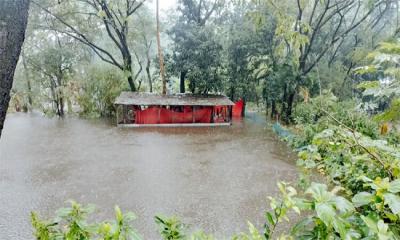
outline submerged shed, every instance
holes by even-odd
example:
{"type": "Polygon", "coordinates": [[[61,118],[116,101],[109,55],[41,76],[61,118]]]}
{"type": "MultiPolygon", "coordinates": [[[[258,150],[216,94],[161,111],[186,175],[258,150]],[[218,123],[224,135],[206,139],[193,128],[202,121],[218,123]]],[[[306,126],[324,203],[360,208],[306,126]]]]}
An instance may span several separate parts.
{"type": "Polygon", "coordinates": [[[232,107],[234,104],[230,99],[223,95],[209,95],[183,94],[165,95],[150,93],[122,92],[120,96],[114,101],[117,108],[117,120],[119,126],[130,126],[134,127],[147,126],[181,126],[185,125],[206,126],[230,125],[232,116],[232,107]]]}

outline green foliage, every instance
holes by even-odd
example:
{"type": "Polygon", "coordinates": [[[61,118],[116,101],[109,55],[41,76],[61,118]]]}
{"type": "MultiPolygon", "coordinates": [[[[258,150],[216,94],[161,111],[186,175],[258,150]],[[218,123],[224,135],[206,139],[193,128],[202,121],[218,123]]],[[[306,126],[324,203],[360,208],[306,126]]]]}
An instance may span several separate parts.
{"type": "Polygon", "coordinates": [[[40,220],[36,213],[32,211],[31,216],[31,222],[34,229],[35,229],[34,234],[35,238],[38,240],[50,240],[54,238],[55,232],[51,229],[58,223],[54,223],[40,220]]]}
{"type": "Polygon", "coordinates": [[[119,72],[109,68],[91,68],[87,74],[83,77],[82,82],[82,92],[78,98],[78,103],[81,108],[81,115],[90,117],[109,116],[114,116],[115,112],[114,99],[124,90],[128,90],[128,86],[123,76],[119,72]]]}
{"type": "Polygon", "coordinates": [[[365,90],[368,89],[374,89],[379,87],[380,86],[379,81],[364,81],[357,85],[357,88],[365,90]]]}
{"type": "Polygon", "coordinates": [[[74,201],[70,201],[70,207],[62,208],[57,211],[57,218],[51,221],[45,221],[40,219],[36,213],[32,212],[31,215],[31,220],[34,231],[34,235],[37,240],[87,240],[91,239],[114,240],[140,240],[141,238],[132,227],[132,222],[136,217],[131,213],[123,214],[117,205],[115,208],[115,221],[108,221],[100,223],[94,223],[90,224],[86,222],[89,214],[93,213],[94,209],[94,205],[82,206],[74,201]]]}
{"type": "MultiPolygon", "coordinates": [[[[360,82],[357,87],[363,92],[361,96],[362,102],[361,107],[364,109],[374,113],[378,112],[382,112],[388,109],[390,104],[388,103],[392,102],[392,106],[396,106],[394,99],[398,98],[400,95],[400,72],[398,68],[398,64],[400,57],[400,45],[399,41],[386,41],[380,43],[377,49],[369,53],[367,59],[368,59],[367,66],[358,67],[354,72],[355,76],[360,82]]],[[[395,120],[395,114],[389,112],[377,117],[379,118],[377,119],[389,121],[395,120]]]]}
{"type": "Polygon", "coordinates": [[[291,143],[295,148],[297,148],[311,144],[314,135],[331,126],[332,125],[337,125],[338,121],[344,125],[349,126],[357,131],[374,139],[376,139],[378,135],[378,125],[376,122],[370,121],[370,117],[361,111],[357,110],[356,105],[353,101],[347,101],[341,102],[330,92],[325,92],[323,95],[313,98],[307,103],[302,103],[297,105],[294,111],[294,122],[297,124],[295,130],[298,134],[293,139],[291,143]]]}
{"type": "Polygon", "coordinates": [[[155,221],[159,227],[160,233],[163,239],[166,240],[178,240],[185,239],[185,237],[183,233],[185,227],[184,226],[180,221],[180,220],[175,217],[169,218],[159,216],[155,216],[155,221]]]}
{"type": "Polygon", "coordinates": [[[222,90],[222,65],[221,60],[222,50],[222,46],[220,42],[218,32],[214,29],[219,27],[212,23],[211,19],[214,15],[213,13],[222,8],[222,1],[216,1],[212,3],[209,1],[179,1],[177,9],[177,19],[168,31],[168,35],[173,41],[171,60],[172,60],[167,69],[170,75],[183,78],[188,84],[190,91],[194,93],[199,93],[218,92],[222,90]],[[212,4],[214,4],[212,9],[207,7],[212,4]]]}
{"type": "MultiPolygon", "coordinates": [[[[292,130],[298,134],[288,142],[299,150],[297,163],[305,175],[300,184],[307,187],[305,193],[308,198],[298,198],[295,190],[288,190],[287,185],[280,184],[281,194],[281,200],[271,199],[272,216],[276,211],[285,213],[290,210],[299,211],[307,211],[307,217],[300,219],[290,232],[290,236],[299,239],[400,239],[400,153],[398,147],[398,133],[395,129],[386,135],[379,135],[378,124],[372,121],[372,117],[362,112],[355,110],[355,104],[351,102],[337,102],[336,98],[329,92],[319,97],[310,99],[308,103],[299,104],[295,111],[295,117],[297,124],[292,130]],[[333,190],[328,192],[326,185],[313,183],[310,187],[308,178],[311,173],[316,171],[320,172],[331,186],[336,186],[333,190]]],[[[270,226],[274,226],[274,219],[268,221],[270,226]]]]}
{"type": "Polygon", "coordinates": [[[375,120],[380,121],[385,121],[396,122],[400,120],[400,98],[396,99],[393,99],[389,108],[384,112],[376,116],[375,115],[375,120]]]}
{"type": "MultiPolygon", "coordinates": [[[[282,217],[288,220],[287,213],[291,210],[299,214],[303,212],[307,212],[307,216],[298,221],[289,231],[289,235],[279,237],[278,239],[397,239],[400,237],[397,224],[389,224],[373,212],[368,212],[360,210],[360,199],[370,198],[368,194],[361,193],[351,201],[340,195],[341,187],[336,187],[329,191],[325,184],[313,183],[305,192],[305,197],[299,197],[293,188],[285,184],[280,183],[282,199],[272,199],[271,209],[274,211],[282,212],[286,213],[282,217]]],[[[272,239],[272,236],[266,234],[266,239],[272,239]]],[[[273,220],[268,220],[267,223],[273,222],[273,220]]]]}

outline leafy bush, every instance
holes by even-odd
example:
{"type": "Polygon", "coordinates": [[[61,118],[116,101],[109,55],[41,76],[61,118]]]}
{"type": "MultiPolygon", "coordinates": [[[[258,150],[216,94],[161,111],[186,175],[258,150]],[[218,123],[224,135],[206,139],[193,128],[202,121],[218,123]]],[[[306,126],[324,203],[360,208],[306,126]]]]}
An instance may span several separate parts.
{"type": "Polygon", "coordinates": [[[94,117],[105,116],[107,117],[115,115],[115,110],[114,101],[117,96],[124,90],[128,90],[128,86],[125,79],[121,74],[120,71],[116,71],[108,68],[105,69],[91,68],[82,82],[82,92],[78,98],[78,102],[81,108],[81,115],[90,117],[94,117]]]}
{"type": "Polygon", "coordinates": [[[393,99],[391,103],[389,108],[384,112],[383,113],[376,116],[375,115],[375,120],[380,121],[388,121],[395,122],[400,120],[400,98],[396,98],[398,99],[393,99]]]}
{"type": "Polygon", "coordinates": [[[115,207],[115,220],[89,224],[87,220],[88,215],[92,213],[94,209],[94,205],[82,206],[74,201],[70,201],[70,207],[59,209],[57,212],[57,218],[51,221],[41,220],[35,212],[31,212],[31,220],[34,231],[34,235],[37,240],[54,240],[58,239],[73,240],[87,240],[92,239],[115,240],[134,240],[141,239],[134,229],[131,227],[132,222],[135,218],[134,214],[129,212],[125,214],[123,214],[118,206],[115,207]]]}
{"type": "Polygon", "coordinates": [[[186,238],[183,234],[184,226],[180,221],[180,220],[175,217],[169,218],[167,218],[159,216],[155,216],[155,220],[159,227],[160,233],[163,239],[166,240],[180,240],[186,238]]]}
{"type": "MultiPolygon", "coordinates": [[[[142,239],[132,226],[132,222],[135,218],[134,214],[130,212],[123,214],[118,206],[115,207],[115,220],[96,223],[87,223],[87,219],[94,209],[94,205],[83,206],[74,201],[70,201],[70,207],[62,208],[57,211],[57,217],[52,220],[43,220],[39,218],[37,213],[31,212],[31,222],[34,229],[33,234],[37,240],[126,240],[138,240],[142,239]]],[[[199,231],[187,235],[187,226],[181,222],[177,217],[166,218],[168,217],[155,216],[155,221],[159,228],[160,235],[163,240],[214,240],[214,236],[199,231]]],[[[254,239],[246,237],[249,236],[243,233],[232,238],[235,239],[254,239]]],[[[251,234],[257,231],[253,225],[249,223],[249,227],[251,234]]]]}
{"type": "MultiPolygon", "coordinates": [[[[289,139],[289,143],[299,151],[299,157],[298,164],[307,177],[316,170],[326,177],[329,184],[337,187],[328,194],[326,186],[314,183],[309,185],[309,179],[302,179],[300,183],[307,186],[306,195],[312,194],[313,199],[305,198],[298,198],[296,189],[280,184],[281,196],[280,200],[271,199],[272,213],[268,214],[268,224],[274,228],[278,221],[287,217],[286,212],[290,209],[296,212],[307,211],[308,216],[297,223],[293,229],[287,230],[284,239],[400,239],[400,167],[399,134],[395,129],[389,132],[383,131],[379,134],[378,122],[372,121],[373,117],[356,110],[354,102],[337,102],[328,95],[325,102],[317,98],[311,99],[309,103],[300,104],[295,112],[297,125],[293,129],[297,135],[289,139]],[[340,203],[345,205],[333,205],[339,201],[331,199],[340,191],[340,203]],[[328,201],[321,208],[316,200],[328,201]],[[319,193],[319,197],[315,197],[315,192],[319,193]],[[276,215],[282,212],[286,214],[276,215]]],[[[271,236],[270,230],[266,229],[267,234],[271,236]]]]}
{"type": "MultiPolygon", "coordinates": [[[[318,122],[313,125],[309,124],[311,134],[302,132],[303,136],[309,135],[311,140],[303,141],[309,145],[301,145],[297,137],[291,139],[297,143],[299,148],[299,156],[298,165],[308,173],[318,170],[334,188],[330,192],[325,184],[313,183],[308,187],[303,198],[299,197],[296,190],[284,183],[278,183],[281,194],[281,199],[270,198],[272,211],[266,214],[266,225],[264,231],[264,237],[255,239],[272,239],[277,226],[285,220],[290,221],[287,213],[291,210],[299,214],[303,213],[307,216],[301,219],[290,229],[286,228],[284,234],[277,239],[400,239],[400,153],[398,148],[390,142],[383,139],[374,139],[351,128],[342,123],[333,124],[327,123],[325,129],[318,131],[318,127],[325,126],[318,122]]],[[[361,129],[362,123],[355,126],[361,129]]],[[[306,183],[310,181],[304,181],[300,183],[306,183]]],[[[341,115],[336,113],[335,116],[341,115]]]]}
{"type": "Polygon", "coordinates": [[[374,139],[378,138],[379,128],[377,123],[370,120],[370,116],[356,109],[356,105],[353,101],[337,102],[337,98],[330,92],[326,92],[324,95],[313,98],[307,103],[298,104],[294,112],[294,118],[297,125],[295,127],[296,136],[290,142],[293,147],[299,148],[310,144],[315,134],[316,134],[333,125],[342,125],[349,126],[357,131],[374,139]]]}
{"type": "MultiPolygon", "coordinates": [[[[399,224],[382,219],[375,211],[363,211],[360,207],[380,199],[369,193],[363,192],[355,195],[351,201],[338,194],[344,189],[342,187],[336,187],[329,191],[325,184],[313,183],[305,192],[305,197],[299,197],[296,190],[292,187],[284,183],[279,183],[282,199],[277,199],[271,198],[271,204],[272,212],[266,214],[265,239],[272,239],[276,225],[285,220],[289,221],[288,212],[293,211],[299,215],[303,212],[307,213],[306,217],[302,218],[290,229],[289,229],[277,239],[383,239],[399,239],[399,224]]],[[[397,207],[395,200],[400,190],[398,188],[399,180],[392,182],[385,182],[385,186],[389,186],[385,190],[388,202],[378,202],[382,205],[389,204],[393,207],[397,207]],[[390,191],[395,193],[386,193],[390,191]]],[[[382,190],[378,185],[382,187],[382,181],[377,183],[375,188],[382,190]]]]}

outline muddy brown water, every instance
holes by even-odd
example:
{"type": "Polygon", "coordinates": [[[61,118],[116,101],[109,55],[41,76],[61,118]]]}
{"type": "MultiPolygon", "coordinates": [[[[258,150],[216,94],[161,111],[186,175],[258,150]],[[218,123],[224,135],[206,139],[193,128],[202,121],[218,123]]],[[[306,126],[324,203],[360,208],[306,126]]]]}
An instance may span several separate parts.
{"type": "Polygon", "coordinates": [[[219,238],[247,230],[247,219],[259,227],[262,227],[264,211],[268,208],[267,196],[275,196],[278,191],[276,185],[277,180],[294,181],[297,175],[294,159],[294,154],[267,129],[262,118],[256,115],[243,121],[236,121],[232,127],[207,128],[121,129],[106,121],[92,121],[75,118],[68,118],[63,120],[46,118],[36,114],[9,114],[7,118],[0,143],[0,239],[33,239],[29,218],[30,211],[35,210],[45,217],[53,216],[56,209],[66,205],[65,200],[74,199],[82,203],[94,203],[97,207],[95,215],[99,220],[112,219],[114,205],[118,205],[124,210],[134,211],[138,218],[135,222],[135,227],[144,239],[160,239],[154,220],[154,215],[159,214],[170,216],[175,215],[179,217],[194,230],[201,228],[219,238]]]}

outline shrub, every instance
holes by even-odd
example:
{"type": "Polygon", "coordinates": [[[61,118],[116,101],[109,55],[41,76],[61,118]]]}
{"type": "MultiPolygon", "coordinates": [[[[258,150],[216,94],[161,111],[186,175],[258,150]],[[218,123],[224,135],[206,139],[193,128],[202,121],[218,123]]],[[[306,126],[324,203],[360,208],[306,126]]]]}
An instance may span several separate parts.
{"type": "Polygon", "coordinates": [[[115,115],[115,110],[114,101],[117,96],[124,90],[128,90],[128,86],[124,77],[120,72],[113,69],[105,68],[91,68],[85,76],[85,79],[82,80],[82,84],[81,93],[78,98],[78,102],[81,108],[81,115],[89,117],[97,117],[102,116],[109,117],[115,115]]]}
{"type": "Polygon", "coordinates": [[[70,201],[70,207],[62,208],[57,211],[57,218],[51,221],[41,220],[36,213],[32,212],[31,215],[31,220],[34,231],[34,235],[37,240],[54,240],[58,239],[73,240],[87,240],[92,239],[115,240],[139,240],[141,238],[131,226],[132,222],[135,218],[134,214],[129,212],[125,214],[123,214],[118,206],[115,207],[115,220],[89,224],[87,221],[88,215],[92,213],[94,209],[94,205],[83,206],[74,201],[70,201]]]}

